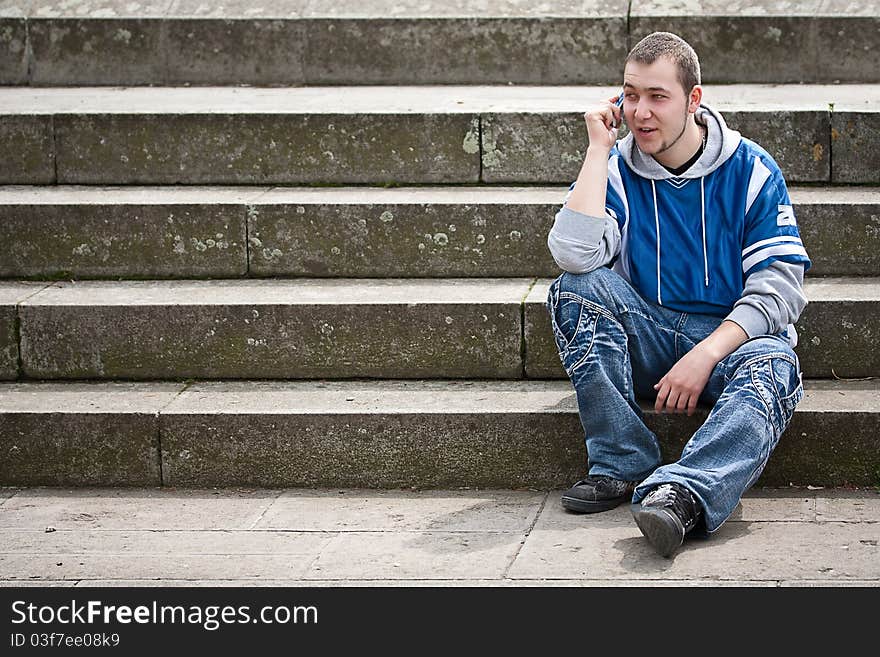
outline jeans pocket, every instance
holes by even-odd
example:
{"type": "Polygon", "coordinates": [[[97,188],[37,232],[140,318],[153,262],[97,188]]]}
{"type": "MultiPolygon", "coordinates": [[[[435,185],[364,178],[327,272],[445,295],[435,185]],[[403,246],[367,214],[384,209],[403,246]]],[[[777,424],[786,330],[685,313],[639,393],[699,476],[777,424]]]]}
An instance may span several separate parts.
{"type": "Polygon", "coordinates": [[[752,364],[752,377],[767,407],[770,419],[776,430],[776,439],[786,429],[793,416],[796,407],[803,397],[804,392],[798,362],[787,355],[778,354],[766,357],[752,364]]]}
{"type": "Polygon", "coordinates": [[[798,374],[798,380],[797,385],[792,393],[786,396],[780,397],[780,404],[787,424],[791,419],[797,406],[804,396],[804,389],[800,374],[798,374]]]}
{"type": "Polygon", "coordinates": [[[554,334],[554,339],[561,358],[565,356],[574,343],[584,317],[584,304],[578,299],[568,295],[560,296],[557,281],[552,285],[548,296],[547,307],[549,313],[554,334]]]}

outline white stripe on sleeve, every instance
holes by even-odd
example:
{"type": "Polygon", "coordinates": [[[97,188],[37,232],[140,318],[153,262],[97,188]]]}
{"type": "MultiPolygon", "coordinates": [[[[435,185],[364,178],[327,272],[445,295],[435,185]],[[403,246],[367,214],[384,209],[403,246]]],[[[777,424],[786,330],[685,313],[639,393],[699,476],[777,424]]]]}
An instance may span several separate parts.
{"type": "Polygon", "coordinates": [[[743,261],[743,272],[746,273],[751,267],[767,258],[772,256],[793,255],[801,255],[808,258],[805,249],[801,246],[792,245],[790,246],[775,246],[766,248],[758,251],[743,261]]]}
{"type": "Polygon", "coordinates": [[[802,245],[802,242],[800,238],[796,236],[778,236],[754,243],[742,251],[742,257],[744,258],[751,252],[757,249],[770,244],[783,243],[791,242],[802,245]]]}
{"type": "Polygon", "coordinates": [[[751,208],[768,178],[771,176],[771,172],[763,163],[759,157],[755,157],[753,168],[749,182],[745,210],[747,216],[751,208]]]}

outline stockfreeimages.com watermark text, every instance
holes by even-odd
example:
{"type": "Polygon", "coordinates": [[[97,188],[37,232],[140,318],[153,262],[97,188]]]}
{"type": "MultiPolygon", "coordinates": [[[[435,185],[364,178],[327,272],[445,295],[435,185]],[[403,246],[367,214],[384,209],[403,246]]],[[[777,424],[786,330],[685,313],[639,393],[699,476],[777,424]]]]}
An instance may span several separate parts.
{"type": "Polygon", "coordinates": [[[98,600],[92,600],[82,603],[72,600],[67,604],[54,605],[50,604],[40,605],[19,600],[12,602],[12,624],[47,625],[89,625],[98,623],[109,624],[161,624],[198,625],[209,631],[217,630],[223,625],[260,623],[265,624],[318,624],[318,609],[314,606],[267,605],[255,610],[249,605],[165,605],[154,601],[149,604],[133,605],[110,605],[98,600]]]}

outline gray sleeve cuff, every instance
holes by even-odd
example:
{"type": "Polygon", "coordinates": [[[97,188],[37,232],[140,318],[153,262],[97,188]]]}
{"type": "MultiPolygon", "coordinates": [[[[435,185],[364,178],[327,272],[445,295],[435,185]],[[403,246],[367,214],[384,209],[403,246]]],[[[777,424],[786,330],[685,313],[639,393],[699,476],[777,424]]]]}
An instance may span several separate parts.
{"type": "Polygon", "coordinates": [[[556,215],[553,226],[548,235],[547,241],[548,247],[557,265],[564,271],[575,273],[586,273],[610,262],[619,250],[620,242],[620,235],[616,220],[609,216],[601,217],[594,217],[563,207],[556,215]]]}
{"type": "Polygon", "coordinates": [[[605,229],[606,217],[596,217],[575,211],[565,206],[557,213],[553,228],[558,237],[574,242],[590,244],[596,244],[602,239],[605,229]]]}
{"type": "Polygon", "coordinates": [[[767,318],[762,311],[754,306],[745,304],[741,304],[734,307],[725,319],[732,321],[739,325],[746,333],[750,339],[762,335],[768,334],[769,328],[769,323],[767,318]]]}

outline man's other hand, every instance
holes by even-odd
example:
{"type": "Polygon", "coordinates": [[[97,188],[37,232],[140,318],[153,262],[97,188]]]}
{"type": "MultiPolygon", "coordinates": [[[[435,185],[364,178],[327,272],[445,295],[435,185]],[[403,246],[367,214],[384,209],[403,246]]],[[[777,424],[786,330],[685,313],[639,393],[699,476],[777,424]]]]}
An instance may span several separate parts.
{"type": "Polygon", "coordinates": [[[687,413],[688,416],[692,415],[696,408],[699,397],[706,385],[717,362],[714,356],[706,350],[697,347],[693,349],[680,359],[658,383],[654,385],[654,389],[658,391],[655,407],[656,412],[687,413]]]}

